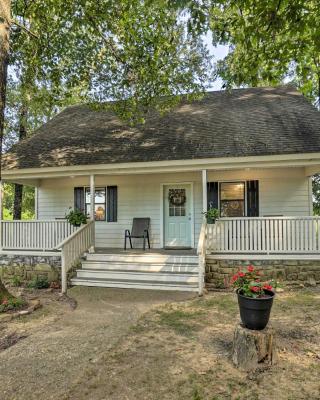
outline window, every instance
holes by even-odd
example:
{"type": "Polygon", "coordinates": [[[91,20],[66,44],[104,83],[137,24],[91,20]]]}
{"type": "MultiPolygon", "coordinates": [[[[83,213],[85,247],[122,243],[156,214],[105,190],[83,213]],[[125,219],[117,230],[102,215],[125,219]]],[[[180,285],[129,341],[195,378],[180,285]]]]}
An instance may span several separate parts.
{"type": "Polygon", "coordinates": [[[219,187],[220,191],[220,213],[221,217],[241,217],[245,215],[245,182],[221,182],[219,187]]]}
{"type": "MultiPolygon", "coordinates": [[[[106,219],[106,188],[100,188],[96,187],[95,190],[94,209],[95,207],[95,220],[98,221],[105,221],[106,219]]],[[[85,212],[88,216],[90,213],[90,202],[91,204],[90,188],[85,188],[85,212]]]]}

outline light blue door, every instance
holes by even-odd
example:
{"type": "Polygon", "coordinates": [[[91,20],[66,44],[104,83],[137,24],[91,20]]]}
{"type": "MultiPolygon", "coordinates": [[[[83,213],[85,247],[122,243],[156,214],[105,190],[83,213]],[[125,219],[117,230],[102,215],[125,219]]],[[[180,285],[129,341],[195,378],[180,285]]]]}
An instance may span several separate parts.
{"type": "Polygon", "coordinates": [[[191,248],[192,210],[191,185],[183,184],[178,184],[176,185],[169,185],[164,187],[164,232],[165,236],[164,239],[165,247],[176,247],[191,248]]]}

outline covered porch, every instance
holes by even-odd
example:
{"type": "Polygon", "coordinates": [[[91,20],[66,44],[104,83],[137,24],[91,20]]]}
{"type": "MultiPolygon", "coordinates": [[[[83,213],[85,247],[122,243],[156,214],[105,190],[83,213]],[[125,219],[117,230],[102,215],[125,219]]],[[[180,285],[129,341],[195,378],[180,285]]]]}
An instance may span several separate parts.
{"type": "MultiPolygon", "coordinates": [[[[184,162],[165,162],[150,166],[134,163],[122,166],[105,166],[75,167],[57,170],[25,171],[19,175],[12,171],[6,172],[5,181],[28,184],[36,186],[36,219],[31,221],[1,221],[0,244],[2,254],[25,252],[41,254],[61,254],[62,276],[62,289],[66,291],[68,270],[87,252],[103,255],[130,255],[140,260],[141,250],[123,251],[124,230],[131,228],[133,217],[149,217],[151,221],[150,233],[151,250],[143,254],[166,256],[170,255],[193,256],[197,253],[199,270],[198,284],[201,293],[206,257],[226,258],[238,256],[247,259],[254,256],[268,258],[280,255],[284,257],[320,257],[319,218],[312,215],[311,175],[319,171],[320,160],[297,155],[293,158],[288,156],[217,160],[200,160],[184,162]],[[184,232],[182,222],[189,228],[186,246],[167,246],[168,229],[165,222],[175,217],[175,224],[184,232]],[[73,227],[63,218],[69,209],[79,205],[89,217],[88,223],[78,228],[73,227]],[[185,204],[171,207],[166,188],[184,190],[185,204]],[[203,214],[211,205],[220,209],[220,218],[212,225],[206,225],[203,214]],[[242,198],[230,198],[231,188],[242,187],[242,198]],[[226,215],[235,206],[243,214],[239,217],[226,215]]],[[[138,241],[134,247],[142,247],[138,241]]]]}

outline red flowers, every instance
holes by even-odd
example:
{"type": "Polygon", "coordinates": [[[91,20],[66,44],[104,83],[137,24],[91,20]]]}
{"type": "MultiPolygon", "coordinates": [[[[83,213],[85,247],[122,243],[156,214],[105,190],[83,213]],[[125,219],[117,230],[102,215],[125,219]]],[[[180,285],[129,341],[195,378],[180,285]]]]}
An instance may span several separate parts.
{"type": "Polygon", "coordinates": [[[273,287],[270,281],[261,282],[261,277],[262,273],[259,271],[257,271],[253,265],[249,265],[246,269],[246,271],[242,271],[240,267],[238,272],[232,276],[231,281],[232,286],[238,290],[242,294],[248,297],[257,298],[264,297],[267,293],[267,291],[272,291],[273,287]]]}
{"type": "Polygon", "coordinates": [[[0,303],[3,305],[7,305],[8,303],[8,299],[7,298],[3,298],[2,302],[0,303]]]}

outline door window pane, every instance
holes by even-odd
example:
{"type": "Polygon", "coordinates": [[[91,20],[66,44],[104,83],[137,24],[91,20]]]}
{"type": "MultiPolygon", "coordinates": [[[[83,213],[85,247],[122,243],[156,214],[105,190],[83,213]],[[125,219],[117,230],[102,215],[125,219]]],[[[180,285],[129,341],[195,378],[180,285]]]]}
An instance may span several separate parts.
{"type": "Polygon", "coordinates": [[[244,207],[245,191],[245,186],[244,182],[224,182],[220,184],[220,213],[221,217],[239,217],[244,216],[245,211],[244,207]]]}
{"type": "Polygon", "coordinates": [[[168,199],[169,201],[169,216],[172,217],[181,216],[185,216],[186,214],[186,200],[187,202],[186,194],[186,190],[184,189],[169,189],[168,199]]]}

